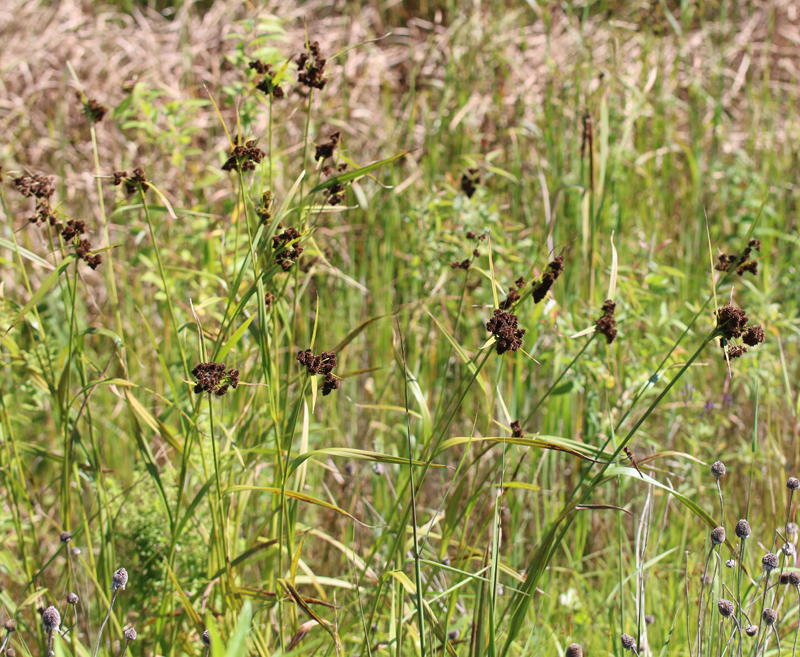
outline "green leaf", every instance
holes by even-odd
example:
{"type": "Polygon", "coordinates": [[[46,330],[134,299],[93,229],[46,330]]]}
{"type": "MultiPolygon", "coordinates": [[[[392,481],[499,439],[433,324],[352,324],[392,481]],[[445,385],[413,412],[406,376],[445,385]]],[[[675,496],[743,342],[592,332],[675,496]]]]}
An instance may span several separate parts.
{"type": "Polygon", "coordinates": [[[354,171],[344,173],[338,176],[332,177],[313,188],[309,193],[311,195],[337,184],[341,184],[355,180],[385,165],[394,162],[412,151],[404,151],[388,158],[384,159],[361,168],[354,171]]]}

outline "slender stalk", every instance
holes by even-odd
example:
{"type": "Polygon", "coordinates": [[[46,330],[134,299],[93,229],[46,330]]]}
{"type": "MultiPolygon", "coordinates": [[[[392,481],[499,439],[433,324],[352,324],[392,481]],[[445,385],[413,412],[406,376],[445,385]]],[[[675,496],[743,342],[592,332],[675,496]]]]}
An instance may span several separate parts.
{"type": "Polygon", "coordinates": [[[708,554],[701,581],[701,588],[699,601],[698,624],[696,642],[696,654],[700,656],[701,646],[701,626],[703,615],[703,610],[702,606],[704,590],[707,572],[711,557],[714,552],[715,546],[712,545],[712,547],[708,554]]]}
{"type": "Polygon", "coordinates": [[[119,587],[115,586],[114,585],[113,590],[112,597],[108,612],[99,629],[96,643],[92,657],[96,657],[99,647],[104,629],[111,615],[119,587]]]}
{"type": "Polygon", "coordinates": [[[47,657],[48,657],[52,654],[53,638],[53,632],[55,632],[51,629],[49,630],[48,631],[48,640],[47,657]]]}

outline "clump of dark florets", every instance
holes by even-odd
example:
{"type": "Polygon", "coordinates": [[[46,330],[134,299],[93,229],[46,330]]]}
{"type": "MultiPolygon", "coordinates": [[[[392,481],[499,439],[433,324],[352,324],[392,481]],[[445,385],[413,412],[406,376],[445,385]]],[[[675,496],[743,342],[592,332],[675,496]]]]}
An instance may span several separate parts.
{"type": "Polygon", "coordinates": [[[335,352],[323,352],[316,356],[310,349],[298,353],[296,359],[304,366],[309,375],[322,375],[324,380],[321,390],[324,397],[339,388],[340,380],[331,372],[338,364],[338,360],[335,352]]]}
{"type": "Polygon", "coordinates": [[[749,350],[743,345],[733,345],[728,342],[733,339],[741,338],[746,345],[753,347],[765,341],[765,335],[762,327],[758,325],[747,326],[749,320],[744,310],[729,304],[717,309],[717,332],[720,336],[720,346],[723,350],[723,356],[732,359],[739,358],[749,350]]]}
{"type": "Polygon", "coordinates": [[[94,99],[86,99],[84,102],[82,94],[78,92],[76,95],[79,101],[83,103],[83,112],[91,122],[96,123],[102,121],[108,110],[108,108],[102,105],[94,99]]]}
{"type": "Polygon", "coordinates": [[[462,191],[468,198],[472,198],[480,182],[479,168],[471,168],[462,174],[460,185],[462,191]]]}
{"type": "Polygon", "coordinates": [[[511,422],[512,436],[516,438],[520,438],[524,435],[520,420],[515,420],[511,422]]]}
{"type": "Polygon", "coordinates": [[[262,224],[267,225],[270,223],[272,216],[272,208],[274,200],[273,194],[269,189],[262,194],[262,201],[260,206],[256,209],[256,213],[260,218],[262,224]]]}
{"type": "MultiPolygon", "coordinates": [[[[135,194],[140,188],[146,192],[149,186],[144,170],[141,166],[135,168],[131,177],[125,177],[125,191],[128,196],[135,194]]],[[[125,174],[128,172],[118,172],[114,174],[116,180],[117,173],[125,174]]]]}
{"type": "Polygon", "coordinates": [[[118,187],[128,176],[128,171],[117,171],[113,173],[113,184],[118,187]]]}
{"type": "Polygon", "coordinates": [[[273,249],[280,250],[275,259],[278,264],[280,264],[284,271],[288,272],[292,265],[300,256],[305,249],[296,242],[302,236],[297,229],[293,227],[288,227],[281,234],[273,236],[273,249]]]}
{"type": "Polygon", "coordinates": [[[268,290],[265,294],[265,306],[270,308],[277,298],[276,295],[269,291],[268,290]]]}
{"type": "Polygon", "coordinates": [[[747,329],[742,338],[742,341],[747,345],[753,347],[757,346],[765,341],[765,334],[763,328],[759,325],[753,325],[747,329]]]}
{"type": "Polygon", "coordinates": [[[603,334],[606,338],[608,344],[613,343],[617,336],[616,321],[614,317],[616,305],[612,300],[608,299],[604,303],[602,307],[603,316],[595,321],[596,328],[596,332],[603,334]]]}
{"type": "Polygon", "coordinates": [[[468,270],[471,266],[472,262],[468,259],[465,259],[461,261],[454,261],[449,264],[452,269],[457,269],[468,270]]]}
{"type": "Polygon", "coordinates": [[[514,287],[510,287],[508,294],[505,300],[499,304],[499,308],[503,310],[507,310],[510,308],[520,300],[520,295],[514,287]]]}
{"type": "Polygon", "coordinates": [[[197,364],[192,370],[192,374],[196,380],[194,388],[194,392],[198,394],[205,392],[213,393],[218,396],[223,396],[227,391],[229,387],[236,389],[239,384],[239,371],[233,368],[226,368],[225,363],[206,362],[197,364]]]}
{"type": "Polygon", "coordinates": [[[346,189],[344,185],[340,183],[334,183],[323,192],[326,199],[327,204],[334,206],[340,204],[345,199],[346,189]]]}
{"type": "Polygon", "coordinates": [[[53,184],[54,178],[38,175],[32,175],[30,176],[22,176],[14,179],[14,186],[22,195],[28,198],[32,197],[36,199],[36,213],[28,219],[29,223],[38,225],[41,224],[57,225],[58,221],[57,216],[51,206],[50,199],[55,192],[55,188],[53,184]]]}
{"type": "Polygon", "coordinates": [[[85,222],[78,220],[69,220],[66,225],[61,234],[65,242],[68,243],[72,242],[74,238],[85,233],[85,222]]]}
{"type": "Polygon", "coordinates": [[[257,145],[256,140],[249,140],[243,145],[238,143],[232,148],[230,158],[223,164],[222,169],[226,171],[238,171],[243,172],[255,170],[256,164],[260,164],[265,154],[257,145]]]}
{"type": "Polygon", "coordinates": [[[735,254],[720,254],[718,257],[718,262],[715,266],[715,270],[726,272],[730,271],[734,266],[738,275],[742,276],[745,272],[749,272],[755,275],[758,271],[758,263],[754,260],[749,260],[752,250],[761,251],[761,244],[760,240],[754,238],[748,241],[748,245],[742,254],[738,256],[735,254]]]}
{"type": "Polygon", "coordinates": [[[326,61],[321,55],[319,43],[315,41],[309,44],[308,51],[299,55],[297,62],[299,72],[298,79],[299,83],[311,89],[315,88],[320,90],[324,88],[327,81],[324,77],[326,61]]]}
{"type": "Polygon", "coordinates": [[[94,270],[102,263],[102,257],[98,254],[91,254],[92,245],[87,239],[82,239],[76,249],[76,252],[79,258],[85,261],[90,268],[94,270]]]}
{"type": "Polygon", "coordinates": [[[271,65],[265,63],[260,60],[249,61],[249,68],[264,76],[262,80],[256,85],[257,89],[270,96],[277,99],[281,99],[285,97],[285,93],[283,89],[275,83],[275,76],[272,72],[271,65]]]}
{"type": "Polygon", "coordinates": [[[486,330],[496,337],[496,351],[500,355],[508,351],[517,351],[522,345],[522,339],[525,334],[525,329],[518,329],[518,317],[511,313],[498,309],[496,309],[492,318],[490,318],[486,324],[486,330]]]}
{"type": "Polygon", "coordinates": [[[341,136],[340,132],[335,132],[330,135],[328,141],[317,145],[315,156],[315,161],[322,160],[332,157],[340,141],[341,136]]]}
{"type": "Polygon", "coordinates": [[[548,292],[552,287],[555,281],[561,274],[564,270],[564,255],[559,255],[550,262],[538,282],[534,283],[532,295],[535,303],[539,303],[544,299],[548,292]]]}

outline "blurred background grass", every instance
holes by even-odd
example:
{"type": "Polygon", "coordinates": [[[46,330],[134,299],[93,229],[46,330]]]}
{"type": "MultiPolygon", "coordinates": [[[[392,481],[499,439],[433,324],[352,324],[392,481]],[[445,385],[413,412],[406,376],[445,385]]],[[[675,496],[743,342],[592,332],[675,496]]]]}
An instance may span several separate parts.
{"type": "MultiPolygon", "coordinates": [[[[657,455],[648,473],[715,515],[717,491],[706,466],[719,457],[728,465],[727,518],[747,516],[766,544],[785,518],[784,481],[798,464],[798,306],[797,235],[799,8],[794,2],[315,2],[55,3],[8,0],[0,10],[0,159],[6,175],[2,297],[3,331],[30,297],[11,240],[49,262],[57,255],[45,234],[26,224],[32,206],[7,183],[19,171],[54,175],[60,212],[86,221],[96,247],[112,245],[121,324],[115,321],[106,268],[79,270],[75,331],[70,332],[70,287],[56,285],[3,341],[0,599],[5,614],[28,620],[28,642],[14,647],[36,654],[34,610],[74,582],[91,600],[120,564],[131,572],[130,592],[116,604],[116,639],[127,621],[140,630],[133,654],[201,654],[196,619],[215,618],[225,639],[233,635],[243,602],[220,589],[212,496],[203,498],[179,539],[173,579],[163,565],[171,540],[164,503],[141,455],[146,441],[169,500],[185,509],[209,479],[181,470],[181,449],[189,439],[175,404],[191,415],[189,387],[174,401],[159,356],[178,384],[183,375],[178,339],[192,365],[201,360],[192,306],[211,344],[217,339],[232,281],[246,258],[246,231],[236,178],[221,170],[230,146],[206,87],[229,129],[268,143],[269,101],[255,91],[246,64],[257,56],[278,66],[304,49],[305,33],[329,56],[327,87],[314,96],[308,134],[313,144],[341,131],[340,153],[361,166],[409,149],[410,155],[351,185],[343,211],[322,214],[296,274],[269,282],[280,297],[264,329],[258,317],[227,358],[249,383],[214,406],[227,484],[273,485],[277,417],[289,406],[269,395],[296,397],[294,353],[312,342],[327,350],[372,318],[339,355],[342,388],[309,411],[305,439],[295,432],[293,453],[334,446],[408,456],[397,313],[410,375],[411,444],[422,459],[432,434],[466,369],[436,321],[472,356],[479,351],[493,304],[488,249],[501,297],[517,278],[542,272],[553,251],[566,256],[566,268],[546,303],[519,307],[526,351],[490,360],[444,436],[501,436],[513,419],[526,418],[588,338],[570,338],[597,319],[611,279],[612,237],[618,253],[618,339],[610,348],[596,339],[525,425],[526,434],[558,435],[599,449],[614,429],[625,432],[714,324],[706,311],[629,417],[633,401],[713,289],[705,213],[713,254],[737,252],[766,199],[755,235],[764,243],[757,276],[734,277],[718,294],[739,304],[768,334],[764,345],[729,366],[710,346],[633,438],[637,458],[657,455]],[[155,195],[147,197],[181,336],[175,336],[141,201],[103,182],[110,243],[104,244],[91,138],[67,61],[88,95],[112,109],[97,129],[98,164],[104,174],[141,165],[177,211],[173,220],[155,195]],[[71,576],[60,554],[39,579],[33,577],[59,549],[58,532],[86,520],[80,571],[71,576]],[[63,491],[64,427],[77,434],[72,492],[63,491]],[[118,382],[94,388],[84,414],[59,412],[65,395],[83,402],[89,382],[112,377],[118,382]],[[278,377],[263,384],[260,339],[272,334],[278,377]],[[474,167],[481,179],[472,199],[460,190],[461,176],[474,167]],[[476,245],[481,254],[468,276],[448,263],[469,257],[476,245]],[[586,115],[595,129],[591,153],[582,148],[586,115]],[[131,411],[127,389],[155,420],[131,411]],[[490,243],[468,240],[465,232],[490,233],[490,243]]],[[[580,513],[550,564],[513,651],[558,654],[574,639],[595,651],[619,652],[618,633],[637,629],[637,612],[656,615],[646,637],[655,652],[685,653],[685,549],[693,583],[702,571],[707,529],[690,509],[636,479],[613,478],[591,500],[631,511],[589,510],[580,513]],[[646,546],[639,528],[649,518],[646,546]]],[[[463,581],[465,586],[430,604],[460,654],[481,655],[506,632],[486,622],[487,582],[465,576],[492,562],[495,516],[502,530],[499,607],[529,565],[532,550],[590,465],[569,454],[516,446],[471,447],[457,476],[463,445],[440,454],[416,497],[419,527],[434,519],[425,559],[449,557],[459,573],[424,564],[427,599],[463,581]],[[498,498],[498,485],[519,466],[518,480],[541,489],[509,488],[498,498]]],[[[350,652],[420,650],[410,615],[414,598],[393,571],[414,572],[390,543],[408,530],[397,510],[407,508],[407,467],[320,455],[309,461],[302,491],[342,508],[369,527],[317,506],[301,506],[296,516],[298,559],[290,578],[303,593],[337,606],[320,608],[350,652]]],[[[237,587],[274,591],[285,573],[267,542],[277,538],[274,496],[254,494],[230,506],[234,555],[265,545],[235,569],[237,587]]],[[[312,159],[302,163],[306,99],[291,82],[287,99],[275,102],[272,159],[278,204],[312,159]]],[[[264,655],[284,649],[306,616],[283,619],[270,598],[257,596],[249,649],[264,655]]],[[[93,600],[75,640],[56,649],[83,653],[104,606],[93,600]]],[[[295,650],[332,654],[333,641],[317,626],[295,650]]],[[[34,291],[50,272],[40,261],[23,259],[34,291]]]]}

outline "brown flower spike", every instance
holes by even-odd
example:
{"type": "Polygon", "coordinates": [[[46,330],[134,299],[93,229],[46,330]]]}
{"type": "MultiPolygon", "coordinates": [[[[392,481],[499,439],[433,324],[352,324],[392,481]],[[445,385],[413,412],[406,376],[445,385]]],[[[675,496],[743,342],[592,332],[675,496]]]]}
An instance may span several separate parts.
{"type": "Polygon", "coordinates": [[[508,351],[517,351],[522,345],[522,339],[527,331],[518,328],[518,316],[500,309],[495,309],[493,316],[486,324],[486,330],[496,337],[496,351],[500,355],[508,351]]]}

